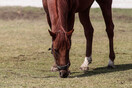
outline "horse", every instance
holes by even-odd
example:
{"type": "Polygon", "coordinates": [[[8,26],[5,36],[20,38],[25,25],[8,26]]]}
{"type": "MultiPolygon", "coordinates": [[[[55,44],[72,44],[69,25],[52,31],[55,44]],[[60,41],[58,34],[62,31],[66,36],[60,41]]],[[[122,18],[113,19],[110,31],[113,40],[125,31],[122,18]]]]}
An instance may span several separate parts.
{"type": "MultiPolygon", "coordinates": [[[[68,77],[70,73],[69,68],[71,64],[70,62],[69,55],[70,50],[71,46],[71,39],[74,28],[73,30],[75,18],[75,13],[78,13],[81,24],[83,25],[85,37],[86,37],[86,55],[84,59],[84,61],[80,68],[81,70],[86,71],[89,69],[89,65],[92,61],[92,46],[93,36],[94,30],[92,25],[90,19],[89,15],[91,6],[93,4],[94,0],[42,0],[44,9],[46,13],[47,21],[51,30],[52,31],[48,30],[50,35],[52,38],[52,48],[51,46],[52,53],[54,57],[55,63],[51,69],[53,71],[59,71],[59,74],[61,78],[66,78],[68,77]]],[[[109,68],[113,68],[115,67],[114,65],[115,55],[113,46],[114,28],[114,24],[112,18],[112,0],[96,0],[100,7],[103,15],[106,27],[106,31],[108,36],[109,42],[109,59],[108,66],[109,68]]]]}

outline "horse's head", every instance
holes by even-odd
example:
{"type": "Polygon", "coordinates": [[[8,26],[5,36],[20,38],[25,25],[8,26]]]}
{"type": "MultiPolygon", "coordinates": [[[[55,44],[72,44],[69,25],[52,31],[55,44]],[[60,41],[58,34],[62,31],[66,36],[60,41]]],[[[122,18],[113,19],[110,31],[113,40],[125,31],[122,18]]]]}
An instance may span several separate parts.
{"type": "Polygon", "coordinates": [[[71,38],[73,31],[74,30],[68,31],[70,32],[66,32],[63,30],[58,30],[58,31],[54,33],[50,31],[49,32],[52,37],[52,52],[55,59],[56,64],[58,69],[60,73],[60,77],[65,78],[69,75],[69,73],[68,69],[70,65],[69,54],[70,49],[71,45],[71,38]]]}

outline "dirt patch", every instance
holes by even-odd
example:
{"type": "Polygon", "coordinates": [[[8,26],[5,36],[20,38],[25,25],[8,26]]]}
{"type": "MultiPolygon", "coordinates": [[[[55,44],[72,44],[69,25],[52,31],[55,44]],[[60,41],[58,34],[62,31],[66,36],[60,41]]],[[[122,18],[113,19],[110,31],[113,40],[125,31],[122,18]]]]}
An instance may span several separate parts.
{"type": "MultiPolygon", "coordinates": [[[[9,20],[20,19],[35,20],[40,20],[45,18],[45,10],[44,12],[43,8],[29,7],[0,7],[0,19],[5,20],[9,20]]],[[[126,13],[125,13],[121,15],[118,13],[118,11],[114,11],[113,15],[113,19],[115,20],[119,20],[125,22],[123,21],[130,23],[132,19],[131,15],[126,15],[126,13]]],[[[92,20],[102,20],[103,18],[102,14],[101,13],[100,9],[92,9],[90,16],[92,20]]],[[[119,11],[124,11],[125,10],[121,10],[119,11]]]]}
{"type": "Polygon", "coordinates": [[[19,62],[23,62],[27,60],[36,60],[38,58],[44,57],[46,53],[44,52],[37,52],[33,53],[29,55],[19,55],[15,57],[12,57],[12,60],[15,61],[19,62]]]}
{"type": "Polygon", "coordinates": [[[121,16],[117,16],[117,15],[113,17],[114,19],[123,21],[127,22],[131,22],[132,21],[132,17],[130,16],[123,15],[121,16]]]}
{"type": "Polygon", "coordinates": [[[13,7],[8,8],[10,7],[1,7],[0,10],[0,19],[4,20],[8,20],[21,19],[35,20],[44,18],[45,15],[43,14],[45,14],[43,8],[38,8],[28,7],[22,8],[24,7],[15,7],[17,8],[13,7]]]}
{"type": "Polygon", "coordinates": [[[132,78],[127,79],[132,82],[132,78]]]}

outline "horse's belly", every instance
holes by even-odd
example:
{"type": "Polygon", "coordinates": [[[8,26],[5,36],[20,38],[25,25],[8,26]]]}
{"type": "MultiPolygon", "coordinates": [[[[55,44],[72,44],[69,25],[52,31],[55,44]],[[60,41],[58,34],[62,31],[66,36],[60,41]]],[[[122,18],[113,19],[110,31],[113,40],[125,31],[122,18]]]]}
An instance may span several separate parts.
{"type": "Polygon", "coordinates": [[[76,10],[76,12],[80,12],[85,10],[91,6],[93,4],[94,0],[78,0],[78,6],[76,10]]]}

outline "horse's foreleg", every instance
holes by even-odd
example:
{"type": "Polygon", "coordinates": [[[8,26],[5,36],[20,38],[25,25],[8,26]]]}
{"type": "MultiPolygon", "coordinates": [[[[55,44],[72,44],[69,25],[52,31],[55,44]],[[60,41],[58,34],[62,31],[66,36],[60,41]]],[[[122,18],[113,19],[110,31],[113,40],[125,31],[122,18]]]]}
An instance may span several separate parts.
{"type": "Polygon", "coordinates": [[[113,45],[114,30],[114,25],[112,19],[112,13],[111,8],[112,0],[96,0],[100,6],[102,11],[106,26],[106,30],[109,40],[109,44],[110,52],[109,57],[110,59],[109,60],[108,67],[110,67],[114,68],[114,63],[115,55],[113,45]]]}
{"type": "Polygon", "coordinates": [[[93,33],[94,30],[90,21],[89,14],[89,10],[91,9],[89,9],[83,12],[79,13],[80,22],[81,22],[84,28],[84,31],[86,39],[86,56],[84,61],[80,68],[82,70],[88,70],[89,69],[88,66],[92,61],[92,47],[93,33]]]}
{"type": "MultiPolygon", "coordinates": [[[[56,63],[53,63],[55,64],[51,67],[51,71],[55,72],[59,70],[58,69],[56,63]]],[[[52,28],[51,21],[49,15],[47,13],[47,21],[48,23],[50,28],[52,28]]],[[[51,46],[51,48],[52,48],[52,47],[51,46]]],[[[51,50],[51,52],[52,52],[52,51],[51,50]]]]}

